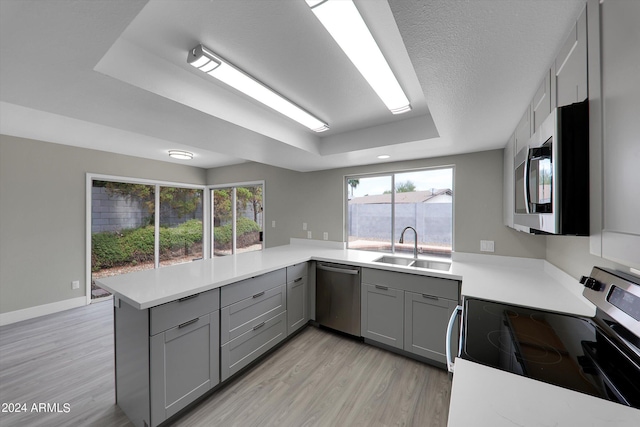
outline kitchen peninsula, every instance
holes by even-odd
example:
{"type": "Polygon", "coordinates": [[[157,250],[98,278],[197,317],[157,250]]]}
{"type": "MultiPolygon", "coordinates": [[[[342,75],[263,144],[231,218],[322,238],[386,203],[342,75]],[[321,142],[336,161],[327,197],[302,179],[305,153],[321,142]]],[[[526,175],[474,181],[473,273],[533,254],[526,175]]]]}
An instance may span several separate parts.
{"type": "Polygon", "coordinates": [[[315,294],[314,274],[307,261],[324,261],[448,280],[454,285],[462,281],[462,293],[474,296],[500,296],[507,302],[581,315],[593,315],[593,307],[579,295],[577,282],[544,261],[462,254],[455,254],[449,271],[434,270],[379,263],[379,253],[343,249],[292,238],[292,244],[244,254],[199,261],[160,269],[137,272],[99,280],[97,284],[114,293],[116,349],[116,377],[117,401],[135,425],[158,425],[228,378],[284,340],[288,336],[287,303],[283,286],[301,280],[307,288],[301,311],[307,313],[303,326],[314,316],[313,298],[315,294]],[[264,314],[261,322],[254,326],[246,322],[259,311],[264,314]],[[189,373],[171,374],[167,369],[181,370],[185,365],[191,367],[189,373]],[[198,366],[203,377],[189,377],[198,366]],[[242,311],[254,310],[243,319],[242,311]],[[154,354],[163,356],[159,361],[154,354]]]}

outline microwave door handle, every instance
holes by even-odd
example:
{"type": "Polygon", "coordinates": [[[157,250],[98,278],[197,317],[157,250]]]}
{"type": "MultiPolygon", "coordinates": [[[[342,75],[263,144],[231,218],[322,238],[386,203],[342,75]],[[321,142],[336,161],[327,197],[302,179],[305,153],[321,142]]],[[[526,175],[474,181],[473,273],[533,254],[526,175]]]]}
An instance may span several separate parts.
{"type": "Polygon", "coordinates": [[[524,198],[526,214],[530,214],[530,204],[529,183],[530,179],[529,168],[531,158],[530,157],[531,152],[527,148],[527,156],[524,162],[524,177],[523,181],[524,185],[524,198]]]}

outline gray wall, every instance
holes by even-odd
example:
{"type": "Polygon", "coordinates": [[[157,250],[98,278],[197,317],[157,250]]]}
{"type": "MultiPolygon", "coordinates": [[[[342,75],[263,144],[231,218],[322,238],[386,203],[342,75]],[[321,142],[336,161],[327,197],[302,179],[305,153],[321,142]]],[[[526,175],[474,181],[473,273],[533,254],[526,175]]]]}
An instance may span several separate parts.
{"type": "Polygon", "coordinates": [[[86,172],[196,184],[205,184],[206,174],[204,169],[43,142],[0,135],[0,312],[2,313],[83,296],[85,292],[85,187],[86,172]],[[71,280],[80,280],[80,290],[71,290],[71,280]]]}
{"type": "Polygon", "coordinates": [[[386,163],[324,171],[301,173],[255,163],[248,163],[208,170],[207,184],[222,184],[265,179],[265,231],[266,247],[288,244],[290,238],[307,238],[301,226],[305,221],[316,239],[322,239],[322,232],[328,232],[330,241],[343,241],[344,195],[344,176],[348,175],[413,169],[449,165],[455,165],[454,186],[454,251],[479,253],[480,240],[495,240],[495,254],[537,258],[545,258],[546,237],[523,234],[503,226],[502,218],[502,149],[483,152],[438,158],[386,163]],[[270,226],[275,219],[276,229],[270,226]]]}

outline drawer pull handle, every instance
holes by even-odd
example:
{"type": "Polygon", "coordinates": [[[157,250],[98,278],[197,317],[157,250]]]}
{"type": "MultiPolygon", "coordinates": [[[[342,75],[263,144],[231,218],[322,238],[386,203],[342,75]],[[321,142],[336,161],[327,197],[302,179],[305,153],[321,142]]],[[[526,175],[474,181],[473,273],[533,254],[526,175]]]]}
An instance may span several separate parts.
{"type": "Polygon", "coordinates": [[[178,299],[179,302],[183,302],[197,297],[199,296],[199,294],[196,294],[189,296],[178,299]]]}
{"type": "Polygon", "coordinates": [[[265,322],[263,322],[253,327],[253,329],[254,331],[264,326],[265,324],[265,322]]]}
{"type": "Polygon", "coordinates": [[[257,294],[253,295],[253,298],[257,298],[265,294],[264,290],[263,292],[261,292],[257,294]]]}
{"type": "Polygon", "coordinates": [[[186,322],[179,325],[178,328],[183,328],[187,326],[197,322],[199,319],[200,318],[196,318],[186,322]]]}
{"type": "Polygon", "coordinates": [[[302,281],[303,278],[301,277],[296,279],[295,278],[294,283],[296,283],[302,281]]]}
{"type": "Polygon", "coordinates": [[[439,297],[426,294],[422,294],[422,297],[428,299],[435,300],[439,300],[439,297]]]}
{"type": "Polygon", "coordinates": [[[375,285],[376,290],[377,289],[384,290],[388,290],[389,288],[385,286],[377,285],[375,285]]]}

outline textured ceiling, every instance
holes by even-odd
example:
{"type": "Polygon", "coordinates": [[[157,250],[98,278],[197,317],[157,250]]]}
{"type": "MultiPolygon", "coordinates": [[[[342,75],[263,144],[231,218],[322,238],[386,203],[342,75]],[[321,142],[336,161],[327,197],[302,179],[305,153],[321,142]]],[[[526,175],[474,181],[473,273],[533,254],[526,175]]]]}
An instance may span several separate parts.
{"type": "Polygon", "coordinates": [[[503,147],[543,75],[584,4],[584,0],[528,1],[479,0],[473,1],[355,0],[358,7],[413,105],[411,113],[391,115],[301,0],[259,1],[252,0],[148,1],[1,0],[0,9],[0,133],[168,161],[167,149],[185,149],[197,154],[189,164],[207,168],[251,160],[297,170],[314,170],[379,162],[377,154],[391,154],[390,161],[463,153],[503,147]],[[200,42],[331,124],[330,132],[315,134],[188,66],[185,53],[200,42]]]}

